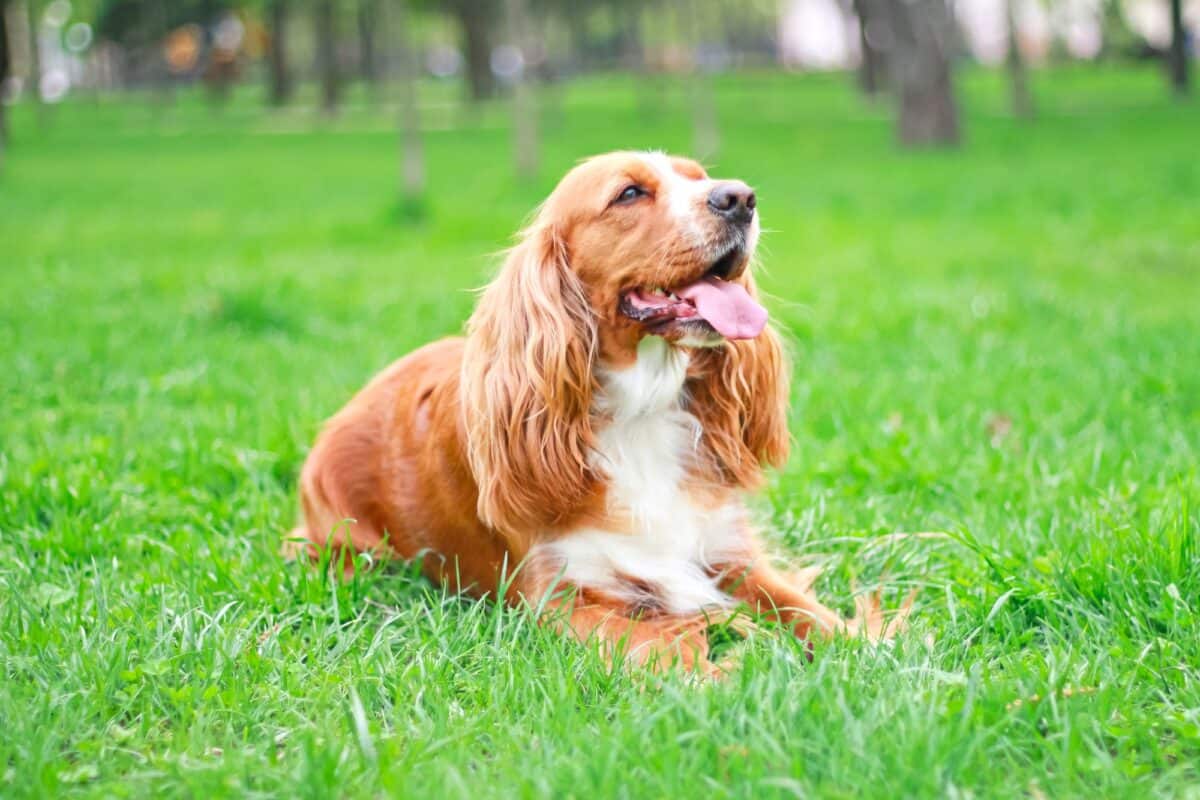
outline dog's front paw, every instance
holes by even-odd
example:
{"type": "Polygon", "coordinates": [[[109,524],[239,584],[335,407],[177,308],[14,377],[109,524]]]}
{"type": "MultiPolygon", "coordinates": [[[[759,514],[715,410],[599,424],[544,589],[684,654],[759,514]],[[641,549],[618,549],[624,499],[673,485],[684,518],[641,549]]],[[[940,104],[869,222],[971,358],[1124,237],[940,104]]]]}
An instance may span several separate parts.
{"type": "Polygon", "coordinates": [[[846,622],[847,633],[853,636],[862,636],[873,642],[888,642],[907,628],[908,621],[918,590],[914,589],[908,594],[898,610],[886,613],[882,605],[882,588],[868,594],[855,596],[856,615],[846,622]]]}

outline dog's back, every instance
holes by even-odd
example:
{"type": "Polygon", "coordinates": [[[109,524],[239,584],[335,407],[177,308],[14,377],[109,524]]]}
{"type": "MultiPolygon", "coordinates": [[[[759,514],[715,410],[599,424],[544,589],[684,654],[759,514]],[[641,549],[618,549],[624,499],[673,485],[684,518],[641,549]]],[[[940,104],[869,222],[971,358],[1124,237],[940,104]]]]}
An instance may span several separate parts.
{"type": "Polygon", "coordinates": [[[411,559],[423,556],[426,574],[462,589],[490,585],[504,558],[504,548],[484,530],[476,515],[477,497],[466,460],[458,416],[463,339],[455,337],[433,342],[403,357],[375,376],[347,405],[328,421],[305,462],[300,481],[304,524],[292,534],[298,548],[315,558],[328,546],[350,572],[355,554],[360,552],[411,559]],[[448,563],[440,553],[455,553],[455,564],[448,563]]]}

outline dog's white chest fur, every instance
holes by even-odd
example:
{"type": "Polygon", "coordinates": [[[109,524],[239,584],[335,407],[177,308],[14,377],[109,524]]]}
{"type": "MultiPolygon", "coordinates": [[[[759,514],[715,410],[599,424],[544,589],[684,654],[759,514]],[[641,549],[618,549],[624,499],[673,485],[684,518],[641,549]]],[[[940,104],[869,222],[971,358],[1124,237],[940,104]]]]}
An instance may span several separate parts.
{"type": "Polygon", "coordinates": [[[603,372],[597,410],[612,419],[599,433],[594,466],[608,476],[608,508],[615,518],[628,518],[630,525],[619,530],[579,529],[546,545],[547,554],[563,565],[563,581],[614,595],[636,605],[652,593],[654,603],[670,613],[684,614],[730,602],[707,568],[744,550],[744,508],[737,502],[709,510],[695,504],[684,486],[689,463],[699,448],[700,423],[681,406],[689,352],[672,347],[659,337],[645,337],[639,347],[636,364],[625,370],[603,372]]]}

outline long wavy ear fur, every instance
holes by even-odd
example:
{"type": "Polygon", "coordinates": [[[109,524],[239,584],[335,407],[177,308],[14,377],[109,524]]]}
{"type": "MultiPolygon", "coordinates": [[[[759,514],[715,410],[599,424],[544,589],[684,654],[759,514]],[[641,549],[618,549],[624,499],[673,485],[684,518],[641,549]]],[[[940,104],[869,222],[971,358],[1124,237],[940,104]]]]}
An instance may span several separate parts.
{"type": "Polygon", "coordinates": [[[594,315],[582,285],[568,267],[565,244],[550,226],[537,222],[511,252],[497,277],[485,290],[469,322],[462,378],[462,405],[470,465],[478,488],[478,514],[485,523],[510,535],[528,534],[565,516],[590,492],[593,478],[587,461],[594,442],[589,417],[594,387],[593,364],[597,336],[594,315]]]}
{"type": "MultiPolygon", "coordinates": [[[[694,360],[695,376],[689,382],[689,409],[701,422],[703,443],[718,480],[751,489],[761,484],[763,466],[782,467],[787,459],[790,443],[787,421],[790,367],[778,334],[769,326],[753,340],[728,341],[720,348],[698,351],[694,360]]],[[[744,282],[751,296],[759,295],[748,275],[744,282]]]]}

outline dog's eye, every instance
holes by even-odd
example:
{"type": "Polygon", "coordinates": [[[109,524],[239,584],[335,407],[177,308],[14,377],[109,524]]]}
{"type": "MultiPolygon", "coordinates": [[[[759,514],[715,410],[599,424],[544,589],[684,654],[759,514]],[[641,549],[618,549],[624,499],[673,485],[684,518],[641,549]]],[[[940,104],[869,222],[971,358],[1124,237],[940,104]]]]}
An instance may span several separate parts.
{"type": "Polygon", "coordinates": [[[622,190],[614,200],[614,204],[629,204],[644,196],[648,196],[649,192],[642,187],[635,184],[628,186],[622,190]]]}

